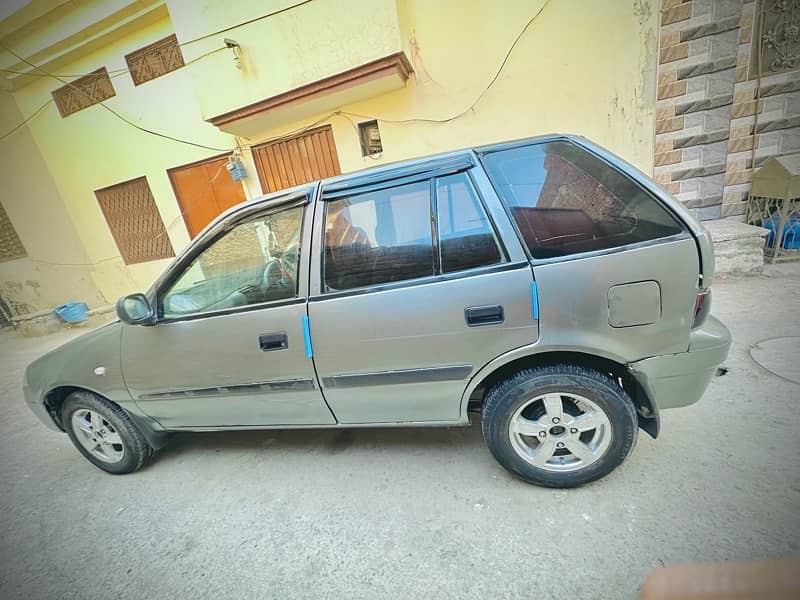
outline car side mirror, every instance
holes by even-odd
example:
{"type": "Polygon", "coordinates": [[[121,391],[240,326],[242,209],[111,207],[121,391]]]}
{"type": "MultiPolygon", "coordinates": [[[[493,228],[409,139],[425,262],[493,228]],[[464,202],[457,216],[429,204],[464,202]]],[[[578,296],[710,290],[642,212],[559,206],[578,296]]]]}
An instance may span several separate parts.
{"type": "Polygon", "coordinates": [[[117,303],[116,310],[117,314],[122,321],[128,324],[137,325],[151,325],[155,323],[155,313],[147,297],[141,293],[136,293],[120,298],[117,303]]]}

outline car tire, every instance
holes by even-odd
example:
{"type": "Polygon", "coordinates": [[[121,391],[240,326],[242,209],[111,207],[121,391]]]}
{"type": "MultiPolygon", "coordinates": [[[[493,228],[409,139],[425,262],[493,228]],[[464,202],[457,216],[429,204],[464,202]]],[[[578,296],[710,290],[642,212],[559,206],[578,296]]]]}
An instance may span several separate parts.
{"type": "Polygon", "coordinates": [[[117,405],[93,393],[86,391],[75,391],[67,397],[62,407],[62,423],[72,442],[86,459],[100,469],[113,474],[126,474],[140,469],[154,453],[144,437],[128,415],[117,405]]]}
{"type": "Polygon", "coordinates": [[[482,430],[487,447],[502,466],[525,481],[547,487],[566,488],[580,486],[604,477],[625,461],[637,442],[638,430],[636,411],[632,400],[613,377],[595,370],[571,364],[549,366],[522,370],[491,388],[485,400],[482,418],[482,430]]]}

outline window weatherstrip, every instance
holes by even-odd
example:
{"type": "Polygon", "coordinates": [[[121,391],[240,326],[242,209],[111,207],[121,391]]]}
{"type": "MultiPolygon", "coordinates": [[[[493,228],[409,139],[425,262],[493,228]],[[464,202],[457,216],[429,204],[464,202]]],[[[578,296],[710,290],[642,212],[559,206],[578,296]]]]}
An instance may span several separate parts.
{"type": "Polygon", "coordinates": [[[439,275],[443,273],[441,250],[441,245],[439,237],[438,209],[437,188],[438,179],[432,177],[429,181],[430,196],[429,200],[430,212],[430,225],[432,244],[432,249],[433,275],[439,275]]]}
{"type": "Polygon", "coordinates": [[[302,304],[306,302],[306,297],[298,297],[294,298],[284,299],[233,307],[203,312],[193,313],[168,317],[159,317],[155,325],[165,325],[178,322],[217,317],[258,310],[267,310],[273,308],[302,304]]]}
{"type": "Polygon", "coordinates": [[[527,260],[510,263],[503,263],[495,265],[480,267],[438,275],[362,287],[339,291],[325,292],[319,295],[309,297],[309,302],[316,302],[336,299],[346,297],[413,287],[456,280],[471,277],[477,277],[502,272],[523,269],[530,269],[530,264],[527,260]]]}

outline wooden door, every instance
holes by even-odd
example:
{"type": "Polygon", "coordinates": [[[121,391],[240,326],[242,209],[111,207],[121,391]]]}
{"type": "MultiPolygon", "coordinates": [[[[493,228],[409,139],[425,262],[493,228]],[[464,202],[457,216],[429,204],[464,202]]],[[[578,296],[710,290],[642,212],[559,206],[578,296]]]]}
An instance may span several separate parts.
{"type": "Polygon", "coordinates": [[[272,142],[253,147],[252,151],[263,193],[268,193],[339,174],[341,173],[331,127],[325,126],[310,131],[287,140],[272,142]]]}
{"type": "Polygon", "coordinates": [[[195,237],[203,228],[222,212],[246,199],[242,184],[232,180],[226,168],[229,156],[225,155],[167,170],[191,239],[195,237]]]}

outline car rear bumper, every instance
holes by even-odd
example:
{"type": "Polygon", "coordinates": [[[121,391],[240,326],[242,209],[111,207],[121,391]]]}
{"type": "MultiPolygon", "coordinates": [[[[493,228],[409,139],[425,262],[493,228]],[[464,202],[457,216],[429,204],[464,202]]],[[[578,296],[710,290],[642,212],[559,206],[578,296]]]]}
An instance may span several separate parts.
{"type": "Polygon", "coordinates": [[[647,393],[652,403],[658,410],[686,406],[697,402],[703,394],[714,375],[717,368],[727,357],[731,343],[731,335],[727,328],[716,318],[709,316],[702,326],[691,332],[689,350],[684,353],[652,357],[627,365],[630,371],[647,393]]]}

